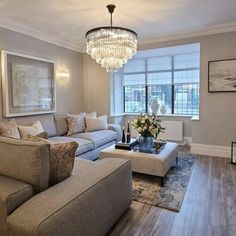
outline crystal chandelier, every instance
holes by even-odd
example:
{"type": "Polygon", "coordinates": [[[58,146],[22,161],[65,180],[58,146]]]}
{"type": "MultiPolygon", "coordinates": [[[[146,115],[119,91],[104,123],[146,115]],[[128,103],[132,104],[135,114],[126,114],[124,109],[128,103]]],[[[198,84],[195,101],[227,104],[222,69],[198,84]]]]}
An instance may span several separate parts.
{"type": "Polygon", "coordinates": [[[137,36],[136,32],[126,28],[118,27],[112,25],[112,15],[115,9],[115,5],[107,5],[108,10],[110,14],[110,22],[111,26],[100,27],[89,30],[86,34],[86,41],[87,53],[98,63],[109,72],[116,71],[124,65],[137,51],[137,36]]]}

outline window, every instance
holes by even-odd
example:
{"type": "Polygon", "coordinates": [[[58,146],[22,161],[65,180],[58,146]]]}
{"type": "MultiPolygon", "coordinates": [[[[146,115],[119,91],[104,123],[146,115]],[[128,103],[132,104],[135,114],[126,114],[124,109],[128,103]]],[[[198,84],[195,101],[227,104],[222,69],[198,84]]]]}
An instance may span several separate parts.
{"type": "Polygon", "coordinates": [[[122,72],[123,90],[123,97],[124,105],[123,109],[125,113],[130,113],[151,112],[150,104],[153,98],[157,98],[160,105],[165,105],[168,114],[185,115],[198,115],[199,113],[199,54],[199,50],[190,52],[181,49],[182,53],[180,52],[171,54],[170,48],[168,51],[168,55],[162,55],[133,59],[128,62],[124,67],[122,72]]]}

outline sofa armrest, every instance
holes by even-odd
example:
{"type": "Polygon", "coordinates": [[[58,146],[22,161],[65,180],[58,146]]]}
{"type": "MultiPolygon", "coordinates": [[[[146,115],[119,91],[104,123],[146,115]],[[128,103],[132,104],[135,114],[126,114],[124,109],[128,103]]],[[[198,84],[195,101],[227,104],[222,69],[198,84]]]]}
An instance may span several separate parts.
{"type": "Polygon", "coordinates": [[[117,132],[117,142],[121,141],[122,137],[122,130],[120,125],[114,124],[108,124],[108,128],[109,130],[113,130],[113,131],[117,132]]]}
{"type": "Polygon", "coordinates": [[[130,162],[120,159],[114,159],[110,158],[105,160],[94,162],[83,160],[77,160],[75,164],[75,170],[72,176],[48,189],[36,195],[11,214],[7,220],[11,236],[18,235],[31,236],[36,235],[45,236],[84,235],[82,236],[93,235],[99,236],[106,234],[112,226],[129,206],[132,201],[132,176],[130,162]]]}
{"type": "Polygon", "coordinates": [[[37,142],[21,139],[8,138],[4,137],[0,137],[0,175],[19,180],[32,186],[35,193],[45,190],[49,185],[49,163],[50,157],[49,150],[50,144],[43,142],[37,142]]]}
{"type": "Polygon", "coordinates": [[[9,215],[17,208],[33,196],[33,190],[32,186],[17,180],[3,176],[0,176],[0,235],[5,235],[6,233],[7,228],[6,221],[8,215],[9,215]]]}

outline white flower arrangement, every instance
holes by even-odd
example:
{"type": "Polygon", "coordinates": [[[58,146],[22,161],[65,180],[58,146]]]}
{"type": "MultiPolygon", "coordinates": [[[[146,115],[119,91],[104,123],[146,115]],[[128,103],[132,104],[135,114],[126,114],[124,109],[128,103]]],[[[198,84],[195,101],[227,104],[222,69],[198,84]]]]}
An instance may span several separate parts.
{"type": "Polygon", "coordinates": [[[162,132],[164,132],[165,128],[162,127],[160,118],[157,115],[153,114],[141,114],[135,118],[131,123],[132,127],[138,131],[138,133],[145,137],[157,137],[158,134],[162,132]]]}

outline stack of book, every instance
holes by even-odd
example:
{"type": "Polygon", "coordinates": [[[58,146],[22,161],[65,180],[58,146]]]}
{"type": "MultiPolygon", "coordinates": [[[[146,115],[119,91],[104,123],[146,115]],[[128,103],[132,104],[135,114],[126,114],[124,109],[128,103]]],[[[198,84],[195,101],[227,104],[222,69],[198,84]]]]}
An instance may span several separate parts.
{"type": "Polygon", "coordinates": [[[116,143],[115,148],[117,149],[132,150],[138,143],[139,142],[135,139],[131,139],[130,142],[126,143],[128,142],[123,142],[121,141],[116,143]]]}

